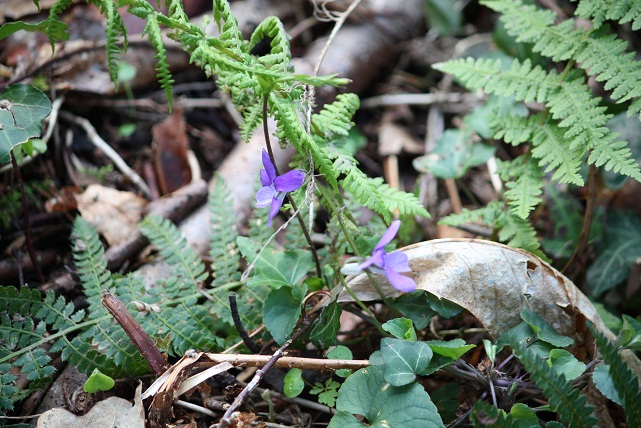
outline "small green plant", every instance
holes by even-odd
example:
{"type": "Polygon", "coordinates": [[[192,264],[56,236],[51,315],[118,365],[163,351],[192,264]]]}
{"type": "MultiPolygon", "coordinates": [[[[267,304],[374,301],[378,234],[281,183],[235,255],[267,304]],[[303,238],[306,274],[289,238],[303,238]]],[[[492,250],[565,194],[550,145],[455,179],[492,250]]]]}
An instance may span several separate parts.
{"type": "Polygon", "coordinates": [[[630,2],[619,2],[616,7],[608,6],[611,2],[588,0],[580,1],[576,11],[577,18],[592,19],[589,30],[576,25],[576,18],[559,21],[554,13],[517,0],[485,0],[480,3],[500,13],[500,18],[508,34],[549,60],[536,64],[530,58],[462,58],[434,65],[436,69],[454,75],[462,85],[471,90],[481,89],[488,94],[512,98],[525,103],[537,102],[545,108],[536,114],[495,114],[490,122],[492,136],[514,146],[528,144],[525,153],[510,161],[501,162],[499,172],[506,184],[505,205],[497,204],[448,218],[447,224],[458,224],[480,218],[500,231],[499,239],[513,246],[536,250],[534,230],[523,222],[540,203],[545,174],[551,173],[552,182],[583,186],[586,182],[580,168],[586,159],[588,164],[641,180],[641,171],[626,142],[618,139],[618,134],[607,128],[608,122],[613,118],[611,101],[627,108],[628,115],[641,113],[641,64],[628,49],[627,42],[618,37],[603,23],[607,20],[639,23],[640,10],[630,2]],[[594,95],[586,80],[593,76],[608,92],[611,102],[594,95]]]}

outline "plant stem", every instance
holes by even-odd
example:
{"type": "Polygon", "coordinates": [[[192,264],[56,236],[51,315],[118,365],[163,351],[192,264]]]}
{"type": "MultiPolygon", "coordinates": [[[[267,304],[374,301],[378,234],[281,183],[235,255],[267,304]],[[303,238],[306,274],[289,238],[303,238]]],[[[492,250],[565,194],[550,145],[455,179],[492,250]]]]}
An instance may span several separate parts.
{"type": "Polygon", "coordinates": [[[24,187],[24,183],[19,166],[12,149],[10,153],[11,160],[19,187],[23,209],[23,228],[25,237],[25,241],[33,267],[37,275],[40,282],[44,284],[45,279],[33,247],[33,242],[30,230],[30,224],[28,203],[24,187]]]}
{"type": "Polygon", "coordinates": [[[587,187],[586,204],[583,223],[576,248],[571,257],[561,271],[566,276],[575,278],[581,274],[584,269],[584,265],[586,249],[588,243],[591,226],[593,219],[597,190],[598,169],[593,163],[589,167],[589,171],[587,183],[587,187]]]}
{"type": "MultiPolygon", "coordinates": [[[[287,197],[289,202],[294,210],[294,214],[298,221],[312,253],[316,268],[316,274],[318,278],[323,278],[321,265],[319,257],[313,242],[298,208],[293,198],[292,198],[288,192],[287,197]]],[[[270,141],[267,121],[268,105],[268,96],[266,93],[263,98],[263,129],[268,153],[275,170],[276,175],[280,175],[273,153],[270,141]]]]}
{"type": "Polygon", "coordinates": [[[354,301],[362,310],[368,314],[372,321],[374,325],[381,335],[386,337],[390,335],[385,331],[373,312],[359,299],[347,284],[344,280],[342,276],[340,276],[340,281],[344,288],[350,295],[354,301]]]}

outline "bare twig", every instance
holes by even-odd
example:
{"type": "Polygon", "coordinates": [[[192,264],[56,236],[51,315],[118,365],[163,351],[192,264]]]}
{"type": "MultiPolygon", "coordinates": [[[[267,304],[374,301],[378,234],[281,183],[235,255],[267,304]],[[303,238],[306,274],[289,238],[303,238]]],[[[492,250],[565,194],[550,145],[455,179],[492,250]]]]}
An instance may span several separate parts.
{"type": "Polygon", "coordinates": [[[77,116],[65,111],[61,111],[60,116],[65,119],[82,127],[85,131],[90,141],[105,154],[108,158],[112,160],[118,169],[135,184],[136,184],[147,198],[150,198],[150,189],[141,177],[126,164],[125,162],[112,147],[107,144],[98,134],[96,130],[88,120],[77,116]]]}
{"type": "Polygon", "coordinates": [[[483,100],[485,96],[472,93],[446,93],[440,92],[438,93],[416,94],[408,94],[404,93],[396,94],[388,94],[367,98],[362,101],[360,107],[364,109],[375,108],[387,106],[402,105],[417,105],[426,106],[434,104],[454,103],[473,104],[477,104],[483,100]]]}
{"type": "MultiPolygon", "coordinates": [[[[283,356],[274,363],[272,367],[289,368],[296,368],[323,371],[333,371],[343,369],[355,370],[369,366],[369,360],[339,360],[316,358],[291,357],[283,356]]],[[[209,358],[210,362],[198,362],[199,366],[204,367],[212,366],[224,362],[228,362],[237,367],[263,367],[274,357],[269,355],[226,354],[205,353],[203,356],[209,358]]]]}
{"type": "Polygon", "coordinates": [[[126,309],[120,300],[107,289],[103,289],[101,300],[102,303],[117,321],[146,360],[151,368],[158,377],[168,369],[168,364],[153,341],[126,309]]]}

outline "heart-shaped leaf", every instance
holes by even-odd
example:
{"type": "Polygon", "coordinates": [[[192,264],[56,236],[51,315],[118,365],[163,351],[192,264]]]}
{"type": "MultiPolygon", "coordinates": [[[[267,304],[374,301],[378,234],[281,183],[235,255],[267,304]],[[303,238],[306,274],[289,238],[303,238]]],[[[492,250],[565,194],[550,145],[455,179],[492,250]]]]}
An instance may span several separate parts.
{"type": "Polygon", "coordinates": [[[386,381],[395,386],[401,386],[406,385],[412,382],[416,379],[416,374],[424,372],[427,368],[432,357],[433,353],[430,347],[424,342],[413,342],[390,338],[384,338],[381,342],[381,351],[384,362],[384,376],[386,381]]]}
{"type": "Polygon", "coordinates": [[[331,420],[328,428],[363,428],[367,426],[373,428],[395,427],[412,428],[423,428],[444,427],[443,423],[434,404],[422,386],[416,382],[400,387],[391,386],[385,381],[382,366],[370,366],[351,375],[340,388],[336,407],[338,411],[331,420]],[[359,421],[352,415],[361,415],[365,417],[367,425],[359,421]]]}
{"type": "Polygon", "coordinates": [[[16,84],[8,87],[0,93],[0,163],[10,162],[10,152],[15,146],[25,143],[30,139],[41,135],[43,121],[50,113],[53,105],[43,92],[34,87],[20,84],[16,84]]]}

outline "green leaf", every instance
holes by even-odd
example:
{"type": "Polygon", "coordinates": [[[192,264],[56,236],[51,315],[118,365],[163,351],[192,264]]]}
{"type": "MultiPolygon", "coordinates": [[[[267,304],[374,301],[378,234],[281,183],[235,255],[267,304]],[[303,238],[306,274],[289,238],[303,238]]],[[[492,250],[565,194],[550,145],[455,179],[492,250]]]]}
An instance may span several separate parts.
{"type": "Polygon", "coordinates": [[[392,302],[393,307],[401,311],[404,315],[412,320],[416,329],[421,330],[427,327],[432,317],[438,313],[431,309],[430,305],[428,302],[426,294],[423,290],[416,290],[412,292],[404,294],[399,297],[392,302]]]}
{"type": "Polygon", "coordinates": [[[333,302],[322,309],[321,313],[310,334],[310,338],[315,345],[322,349],[326,349],[330,346],[334,345],[337,339],[337,334],[340,328],[340,318],[342,310],[337,302],[333,302]]]}
{"type": "MultiPolygon", "coordinates": [[[[327,353],[327,359],[346,360],[351,360],[353,357],[351,350],[345,346],[339,345],[327,353]]],[[[347,369],[341,369],[334,371],[336,375],[343,378],[347,378],[351,374],[351,370],[347,369]]]]}
{"type": "Polygon", "coordinates": [[[516,403],[510,410],[509,414],[517,421],[521,427],[531,427],[533,426],[538,427],[540,426],[538,417],[534,411],[526,405],[522,403],[516,403]]]}
{"type": "Polygon", "coordinates": [[[585,371],[586,365],[582,362],[578,360],[568,351],[560,349],[551,349],[548,360],[550,365],[554,368],[556,372],[565,376],[566,380],[570,381],[575,379],[585,371]]]}
{"type": "Polygon", "coordinates": [[[621,328],[617,340],[617,344],[625,348],[637,351],[641,351],[641,323],[629,316],[624,314],[621,328]]]}
{"type": "Polygon", "coordinates": [[[383,329],[391,334],[398,339],[403,340],[417,342],[417,336],[416,332],[413,327],[411,319],[405,318],[396,318],[387,322],[382,325],[383,329]]]}
{"type": "Polygon", "coordinates": [[[606,364],[601,364],[594,369],[592,377],[595,385],[600,392],[606,397],[621,406],[624,405],[622,397],[617,390],[609,371],[610,370],[610,366],[606,364]]]}
{"type": "Polygon", "coordinates": [[[470,344],[469,345],[462,339],[459,338],[448,341],[435,340],[431,340],[426,342],[435,354],[436,354],[456,360],[458,359],[469,350],[476,347],[476,345],[470,344]]]}
{"type": "Polygon", "coordinates": [[[607,221],[603,233],[603,243],[600,247],[597,257],[587,271],[586,281],[592,296],[597,296],[623,282],[627,277],[630,270],[630,264],[641,256],[641,220],[636,213],[613,210],[608,213],[607,221]]]}
{"type": "Polygon", "coordinates": [[[460,28],[462,21],[462,15],[460,7],[456,3],[451,0],[426,0],[425,5],[426,11],[425,15],[431,27],[437,31],[441,35],[450,33],[460,28]]]}
{"type": "Polygon", "coordinates": [[[282,287],[277,289],[272,290],[266,299],[263,308],[263,319],[266,327],[276,342],[281,345],[289,338],[301,314],[301,306],[302,298],[294,295],[294,291],[289,287],[282,287]]]}
{"type": "Polygon", "coordinates": [[[420,172],[430,172],[438,178],[459,178],[463,176],[469,168],[485,163],[494,153],[495,149],[494,147],[479,143],[474,141],[472,130],[457,130],[447,129],[437,142],[437,146],[433,153],[416,158],[413,162],[414,168],[420,172]]]}
{"type": "Polygon", "coordinates": [[[317,382],[310,392],[313,395],[318,395],[318,402],[332,407],[336,404],[336,399],[338,396],[338,389],[341,384],[335,381],[331,379],[327,379],[324,385],[317,382]]]}
{"type": "Polygon", "coordinates": [[[537,336],[537,338],[551,344],[556,347],[566,347],[571,345],[575,341],[567,336],[559,335],[552,327],[552,326],[532,311],[522,310],[520,315],[523,320],[530,326],[537,336]]]}
{"type": "Polygon", "coordinates": [[[96,368],[92,373],[87,380],[84,385],[84,391],[88,393],[94,393],[98,391],[107,391],[111,389],[115,385],[115,381],[110,377],[106,375],[101,372],[96,368]]]}
{"type": "Polygon", "coordinates": [[[390,385],[385,381],[382,367],[372,366],[359,370],[349,377],[340,388],[336,407],[339,411],[331,420],[328,428],[362,428],[366,426],[373,428],[401,427],[406,428],[428,428],[444,426],[436,408],[422,386],[416,383],[398,387],[390,385]],[[357,420],[353,415],[361,415],[365,417],[366,424],[357,420]]]}
{"type": "Polygon", "coordinates": [[[497,345],[500,346],[508,345],[510,343],[517,343],[522,346],[527,346],[529,350],[536,354],[539,357],[543,359],[548,358],[550,352],[554,347],[550,344],[541,340],[536,340],[536,335],[528,323],[523,322],[508,330],[508,331],[501,334],[497,340],[497,345]]]}
{"type": "Polygon", "coordinates": [[[390,338],[384,338],[381,342],[381,352],[384,362],[385,380],[394,386],[401,386],[406,385],[412,382],[416,379],[416,374],[420,374],[427,369],[433,354],[431,348],[424,342],[412,342],[390,338]]]}
{"type": "Polygon", "coordinates": [[[302,370],[297,368],[292,368],[287,373],[284,378],[284,382],[283,391],[287,397],[291,398],[296,397],[302,393],[305,384],[302,378],[302,370]]]}
{"type": "Polygon", "coordinates": [[[30,139],[41,135],[43,121],[50,113],[53,105],[43,92],[34,87],[19,84],[15,84],[8,87],[0,93],[0,163],[10,162],[10,152],[15,146],[26,142],[30,139]]]}
{"type": "Polygon", "coordinates": [[[286,252],[267,248],[254,260],[255,272],[253,277],[248,281],[248,285],[261,284],[267,284],[276,289],[285,286],[295,287],[299,282],[314,266],[312,255],[309,251],[299,250],[291,250],[286,252]]]}
{"type": "Polygon", "coordinates": [[[426,292],[427,299],[432,310],[438,313],[441,317],[446,318],[450,318],[456,315],[462,311],[461,307],[455,303],[445,299],[441,299],[430,293],[426,292]]]}

